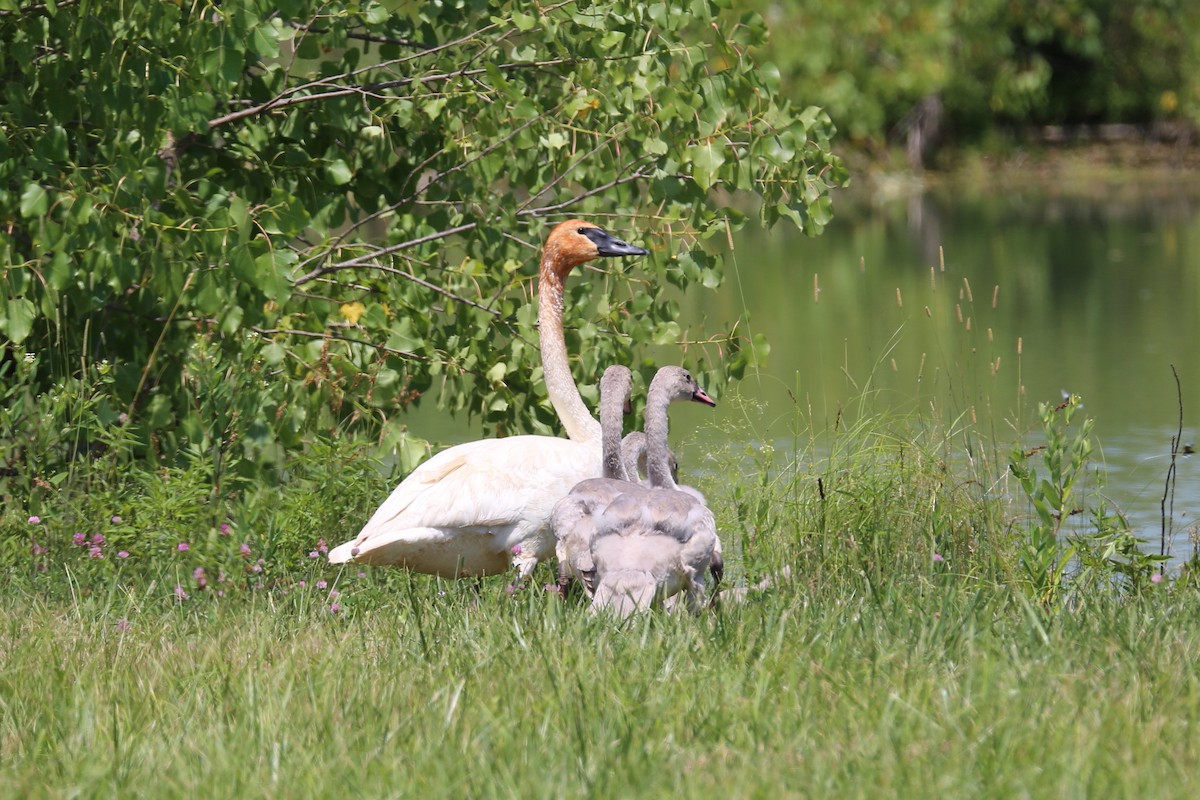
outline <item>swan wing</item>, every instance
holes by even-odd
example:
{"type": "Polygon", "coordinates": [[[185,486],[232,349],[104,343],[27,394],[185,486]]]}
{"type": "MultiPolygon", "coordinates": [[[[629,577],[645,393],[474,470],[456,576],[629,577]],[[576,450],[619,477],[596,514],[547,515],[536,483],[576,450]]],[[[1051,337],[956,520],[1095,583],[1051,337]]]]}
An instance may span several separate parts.
{"type": "Polygon", "coordinates": [[[501,439],[480,440],[451,447],[426,461],[401,482],[353,539],[333,549],[328,556],[332,563],[357,560],[373,563],[402,563],[425,572],[421,565],[400,557],[406,542],[431,550],[442,550],[448,560],[455,557],[455,548],[488,548],[499,553],[547,531],[553,504],[581,480],[600,475],[600,455],[596,446],[548,436],[518,436],[501,439]],[[372,550],[385,550],[397,559],[386,562],[383,555],[366,557],[372,550]],[[479,536],[491,537],[492,543],[479,545],[479,536]]]}
{"type": "Polygon", "coordinates": [[[614,499],[635,485],[625,481],[603,477],[585,480],[577,484],[568,495],[556,504],[551,519],[556,542],[556,553],[560,566],[560,576],[566,579],[575,578],[582,582],[586,596],[591,597],[595,591],[594,568],[590,547],[596,526],[596,519],[614,499]]]}

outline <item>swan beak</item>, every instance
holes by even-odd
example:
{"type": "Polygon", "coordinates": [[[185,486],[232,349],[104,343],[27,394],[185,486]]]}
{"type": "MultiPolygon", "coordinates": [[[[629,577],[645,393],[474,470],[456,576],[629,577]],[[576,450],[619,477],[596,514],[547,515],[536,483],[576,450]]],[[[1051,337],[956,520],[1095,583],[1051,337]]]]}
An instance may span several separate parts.
{"type": "Polygon", "coordinates": [[[692,395],[691,400],[705,404],[711,407],[715,407],[716,404],[714,400],[705,393],[703,389],[699,388],[698,387],[692,395]]]}
{"type": "Polygon", "coordinates": [[[598,255],[602,257],[633,256],[649,255],[649,250],[628,243],[614,236],[601,228],[584,228],[579,231],[596,245],[598,255]]]}

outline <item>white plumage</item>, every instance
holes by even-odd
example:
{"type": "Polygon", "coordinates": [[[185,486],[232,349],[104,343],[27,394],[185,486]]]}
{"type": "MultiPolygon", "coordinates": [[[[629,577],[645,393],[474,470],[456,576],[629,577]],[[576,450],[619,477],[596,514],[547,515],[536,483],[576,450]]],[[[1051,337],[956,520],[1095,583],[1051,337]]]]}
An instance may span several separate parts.
{"type": "Polygon", "coordinates": [[[519,581],[527,578],[539,562],[554,553],[554,539],[549,527],[553,505],[580,480],[601,475],[600,426],[584,405],[570,372],[562,326],[564,280],[574,267],[598,257],[648,254],[645,249],[627,244],[591,223],[573,220],[557,225],[546,240],[539,275],[539,324],[542,364],[548,394],[570,439],[533,435],[475,441],[455,446],[432,457],[409,475],[371,517],[357,537],[329,551],[331,563],[396,564],[416,571],[451,577],[498,574],[515,565],[519,581]]]}

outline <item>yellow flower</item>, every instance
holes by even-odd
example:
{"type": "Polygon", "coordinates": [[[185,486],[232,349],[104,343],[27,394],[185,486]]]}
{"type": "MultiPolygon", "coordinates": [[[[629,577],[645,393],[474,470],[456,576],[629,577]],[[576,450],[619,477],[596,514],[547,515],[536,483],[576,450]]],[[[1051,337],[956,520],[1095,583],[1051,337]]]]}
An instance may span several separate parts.
{"type": "Polygon", "coordinates": [[[341,305],[339,309],[343,317],[352,324],[357,324],[359,320],[365,311],[365,305],[358,301],[341,305]]]}

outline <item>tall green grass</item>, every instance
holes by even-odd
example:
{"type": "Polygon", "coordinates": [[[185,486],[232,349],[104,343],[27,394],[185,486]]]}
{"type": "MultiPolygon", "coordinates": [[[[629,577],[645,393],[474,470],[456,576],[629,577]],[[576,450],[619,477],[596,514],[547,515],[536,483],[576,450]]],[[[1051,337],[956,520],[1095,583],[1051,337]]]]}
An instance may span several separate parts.
{"type": "Polygon", "coordinates": [[[1193,797],[1200,711],[1200,612],[1194,593],[1163,591],[1130,601],[1093,604],[1086,613],[1041,611],[1005,587],[947,572],[903,585],[795,580],[751,601],[702,618],[650,614],[621,627],[535,590],[510,597],[492,583],[480,590],[415,578],[362,592],[346,614],[300,593],[247,595],[232,602],[163,603],[152,590],[121,590],[63,601],[9,589],[0,617],[1,791],[5,796],[229,796],[246,797],[385,796],[632,796],[1071,797],[1193,797]]]}

